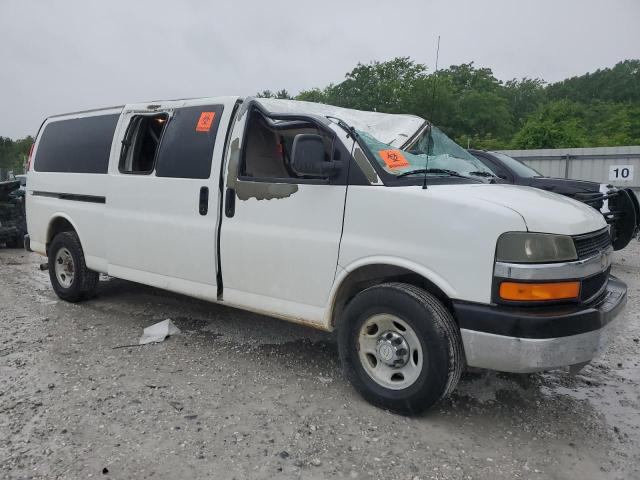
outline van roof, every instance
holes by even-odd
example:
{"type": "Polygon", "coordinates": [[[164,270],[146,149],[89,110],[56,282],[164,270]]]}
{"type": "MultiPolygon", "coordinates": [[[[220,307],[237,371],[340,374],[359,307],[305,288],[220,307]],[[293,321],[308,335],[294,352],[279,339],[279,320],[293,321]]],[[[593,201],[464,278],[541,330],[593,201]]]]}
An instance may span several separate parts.
{"type": "Polygon", "coordinates": [[[118,105],[109,107],[103,107],[56,114],[46,117],[46,119],[51,119],[55,118],[102,112],[117,110],[121,110],[126,107],[131,108],[145,108],[159,104],[168,103],[174,103],[187,101],[200,100],[206,101],[209,100],[219,100],[223,98],[228,99],[236,99],[241,97],[188,97],[190,98],[168,99],[159,100],[159,99],[129,104],[118,105]]]}
{"type": "MultiPolygon", "coordinates": [[[[392,114],[359,110],[304,101],[264,98],[247,97],[244,102],[253,101],[259,103],[267,112],[275,114],[303,114],[339,118],[357,130],[364,131],[384,143],[395,146],[401,146],[427,124],[426,120],[418,116],[405,114],[392,114]]],[[[243,97],[196,97],[190,98],[167,100],[156,100],[116,106],[84,110],[49,116],[47,120],[56,118],[120,110],[125,108],[138,109],[146,109],[160,104],[185,102],[194,100],[213,101],[241,99],[243,97]]]]}
{"type": "Polygon", "coordinates": [[[305,114],[339,118],[357,130],[364,131],[384,143],[398,147],[403,145],[427,123],[425,119],[414,115],[404,114],[392,114],[358,110],[317,103],[303,101],[261,98],[252,99],[260,104],[266,111],[276,114],[305,114]]]}
{"type": "Polygon", "coordinates": [[[88,113],[93,113],[97,112],[115,110],[120,109],[120,110],[124,108],[124,105],[118,105],[120,106],[104,107],[77,111],[71,112],[52,115],[48,116],[47,119],[77,115],[88,113]]]}

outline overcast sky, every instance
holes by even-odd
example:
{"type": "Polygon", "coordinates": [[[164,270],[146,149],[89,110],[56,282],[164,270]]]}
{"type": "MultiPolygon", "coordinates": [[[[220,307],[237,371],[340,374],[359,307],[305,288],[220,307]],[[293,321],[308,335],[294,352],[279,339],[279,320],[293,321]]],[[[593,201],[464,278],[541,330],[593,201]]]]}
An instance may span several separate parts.
{"type": "Polygon", "coordinates": [[[339,81],[358,63],[408,56],[433,68],[437,35],[441,35],[440,66],[472,61],[491,68],[499,79],[530,76],[555,81],[614,64],[623,59],[640,57],[640,0],[485,0],[303,1],[262,1],[66,0],[0,0],[0,136],[19,137],[35,133],[45,116],[75,110],[157,99],[226,95],[252,95],[261,90],[286,88],[290,93],[339,81]]]}

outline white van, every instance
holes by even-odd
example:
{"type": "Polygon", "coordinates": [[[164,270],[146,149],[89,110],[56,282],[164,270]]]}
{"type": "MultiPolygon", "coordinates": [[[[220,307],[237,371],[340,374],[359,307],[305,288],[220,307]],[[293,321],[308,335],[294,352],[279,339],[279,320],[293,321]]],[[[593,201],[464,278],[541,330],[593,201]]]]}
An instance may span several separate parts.
{"type": "Polygon", "coordinates": [[[597,211],[577,201],[533,188],[493,184],[484,165],[420,117],[351,110],[313,103],[282,100],[226,97],[138,104],[50,117],[43,123],[31,155],[27,184],[28,248],[48,257],[51,283],[58,297],[73,302],[93,296],[101,273],[339,333],[339,351],[347,377],[369,402],[402,413],[416,413],[429,407],[454,389],[465,365],[511,372],[531,372],[585,364],[601,350],[610,324],[626,303],[626,286],[610,275],[611,241],[605,220],[597,211]]]}

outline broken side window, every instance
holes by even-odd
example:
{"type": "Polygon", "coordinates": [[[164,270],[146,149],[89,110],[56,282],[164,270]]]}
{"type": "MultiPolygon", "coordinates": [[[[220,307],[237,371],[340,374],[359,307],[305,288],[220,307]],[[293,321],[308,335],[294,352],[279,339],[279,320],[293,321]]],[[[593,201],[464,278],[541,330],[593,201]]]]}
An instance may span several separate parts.
{"type": "Polygon", "coordinates": [[[165,113],[153,115],[137,115],[132,117],[123,141],[119,165],[119,171],[122,173],[139,174],[150,174],[154,169],[155,162],[161,138],[169,116],[165,113]]]}
{"type": "Polygon", "coordinates": [[[327,160],[331,159],[333,142],[326,134],[310,122],[302,120],[289,121],[285,120],[267,120],[260,112],[252,112],[247,122],[242,159],[239,176],[247,179],[289,181],[298,179],[309,180],[307,176],[296,174],[291,167],[292,148],[295,137],[300,134],[314,134],[321,135],[325,142],[325,155],[327,160]]]}

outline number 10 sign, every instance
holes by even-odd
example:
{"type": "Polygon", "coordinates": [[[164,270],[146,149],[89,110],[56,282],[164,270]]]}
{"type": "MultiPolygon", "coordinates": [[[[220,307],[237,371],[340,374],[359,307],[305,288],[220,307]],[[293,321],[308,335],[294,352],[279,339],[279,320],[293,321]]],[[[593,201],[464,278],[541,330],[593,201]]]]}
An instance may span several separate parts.
{"type": "Polygon", "coordinates": [[[609,167],[609,181],[632,181],[634,174],[634,165],[613,165],[609,167]]]}

